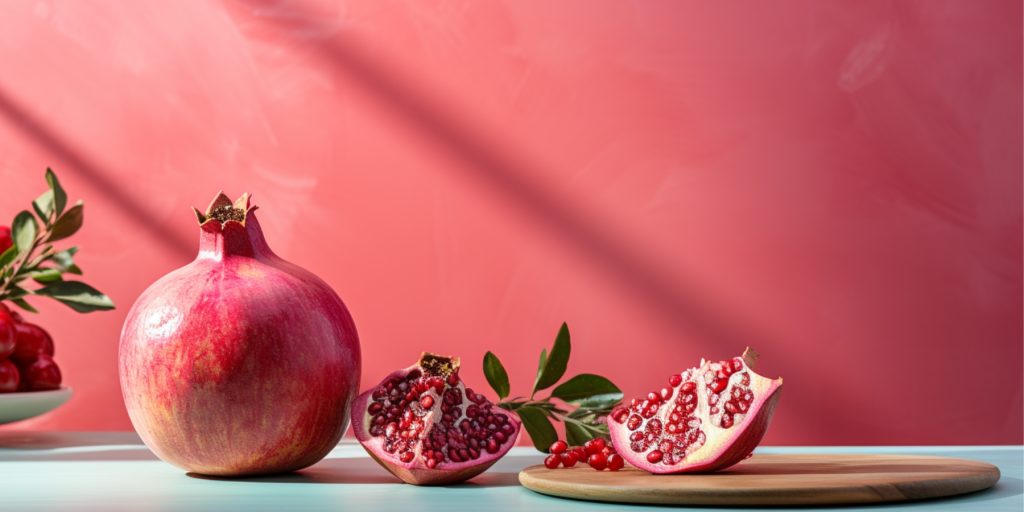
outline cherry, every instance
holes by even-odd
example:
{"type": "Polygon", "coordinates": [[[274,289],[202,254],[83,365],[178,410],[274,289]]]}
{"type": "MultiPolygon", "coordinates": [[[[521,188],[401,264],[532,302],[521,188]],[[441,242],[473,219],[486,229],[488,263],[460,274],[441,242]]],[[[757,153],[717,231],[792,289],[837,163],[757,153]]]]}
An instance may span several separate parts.
{"type": "Polygon", "coordinates": [[[579,460],[579,456],[576,451],[570,450],[560,455],[563,467],[570,468],[576,465],[579,460]]]}
{"type": "Polygon", "coordinates": [[[557,440],[549,446],[549,452],[552,454],[561,454],[565,452],[568,447],[567,443],[562,440],[557,440]]]}
{"type": "Polygon", "coordinates": [[[560,455],[556,454],[552,454],[545,458],[544,463],[545,467],[549,469],[556,469],[561,463],[561,459],[560,455]]]}
{"type": "Polygon", "coordinates": [[[53,356],[54,352],[54,346],[52,340],[47,332],[37,325],[27,322],[23,322],[15,325],[16,335],[16,345],[11,357],[15,362],[26,365],[33,362],[42,354],[53,356]]]}
{"type": "Polygon", "coordinates": [[[619,454],[613,453],[607,457],[607,469],[611,471],[618,471],[624,467],[624,460],[619,454]]]}
{"type": "Polygon", "coordinates": [[[4,359],[6,360],[0,360],[0,393],[13,392],[18,390],[20,381],[20,376],[18,368],[11,361],[4,359]]]}
{"type": "Polygon", "coordinates": [[[41,352],[33,363],[22,367],[22,379],[27,384],[25,388],[32,391],[59,389],[62,378],[59,368],[50,355],[41,352]]]}
{"type": "Polygon", "coordinates": [[[13,245],[13,240],[11,236],[11,231],[9,227],[5,226],[0,226],[0,255],[13,245]]]}
{"type": "Polygon", "coordinates": [[[9,356],[14,352],[16,344],[16,321],[6,308],[0,309],[0,360],[9,356]]]}
{"type": "Polygon", "coordinates": [[[607,460],[606,456],[602,453],[595,453],[590,456],[588,460],[588,464],[593,468],[599,471],[605,469],[607,464],[607,460]]]}
{"type": "Polygon", "coordinates": [[[601,452],[605,448],[606,444],[604,439],[599,437],[591,439],[584,444],[584,448],[587,455],[592,455],[601,452]]]}

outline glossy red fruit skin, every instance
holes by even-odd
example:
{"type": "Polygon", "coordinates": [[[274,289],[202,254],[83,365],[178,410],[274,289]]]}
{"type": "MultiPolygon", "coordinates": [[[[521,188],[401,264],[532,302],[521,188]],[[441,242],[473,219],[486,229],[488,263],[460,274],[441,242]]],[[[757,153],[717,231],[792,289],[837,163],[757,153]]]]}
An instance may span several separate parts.
{"type": "Polygon", "coordinates": [[[549,448],[549,452],[552,454],[561,454],[566,451],[568,447],[567,443],[562,440],[556,440],[549,448]]]}
{"type": "Polygon", "coordinates": [[[605,469],[607,464],[607,457],[601,452],[590,455],[587,461],[590,466],[594,469],[599,471],[605,469]]]}
{"type": "Polygon", "coordinates": [[[4,359],[10,356],[14,351],[16,347],[17,334],[16,327],[16,321],[10,313],[5,307],[0,307],[0,359],[4,359]]]}
{"type": "Polygon", "coordinates": [[[20,322],[15,325],[16,337],[16,347],[11,355],[11,359],[20,364],[29,364],[36,360],[42,353],[52,357],[54,354],[54,345],[51,337],[45,330],[37,325],[27,322],[20,322]]]}
{"type": "Polygon", "coordinates": [[[569,468],[574,467],[578,463],[579,459],[578,452],[571,450],[560,455],[562,464],[564,467],[569,468]]]}
{"type": "Polygon", "coordinates": [[[19,390],[20,378],[20,374],[19,370],[15,364],[9,360],[3,359],[5,360],[0,360],[0,393],[4,393],[15,392],[19,390]]]}
{"type": "Polygon", "coordinates": [[[561,463],[561,459],[560,455],[556,454],[551,454],[545,458],[544,463],[545,467],[549,469],[554,469],[558,468],[561,463]]]}
{"type": "Polygon", "coordinates": [[[588,441],[584,444],[584,449],[587,455],[592,455],[596,453],[599,453],[605,448],[606,444],[605,439],[597,437],[592,439],[588,441]]]}
{"type": "Polygon", "coordinates": [[[607,457],[607,469],[611,471],[618,471],[624,467],[624,460],[619,454],[613,453],[607,457]]]}
{"type": "Polygon", "coordinates": [[[23,367],[22,376],[24,383],[24,389],[31,391],[41,391],[59,389],[62,380],[62,376],[58,366],[50,356],[46,354],[39,354],[36,360],[29,364],[23,367]]]}
{"type": "Polygon", "coordinates": [[[318,462],[336,445],[349,422],[349,408],[359,385],[361,355],[357,333],[351,316],[335,292],[315,275],[278,257],[267,244],[246,195],[235,206],[247,213],[243,221],[208,218],[215,209],[231,208],[231,201],[220,193],[205,215],[196,212],[200,222],[199,254],[193,262],[162,277],[143,292],[127,315],[120,342],[119,369],[123,397],[132,423],[144,442],[159,458],[187,471],[212,475],[235,476],[281,473],[300,469],[318,462]]]}
{"type": "Polygon", "coordinates": [[[7,226],[0,226],[0,255],[9,248],[13,246],[13,240],[11,236],[11,229],[7,226]]]}

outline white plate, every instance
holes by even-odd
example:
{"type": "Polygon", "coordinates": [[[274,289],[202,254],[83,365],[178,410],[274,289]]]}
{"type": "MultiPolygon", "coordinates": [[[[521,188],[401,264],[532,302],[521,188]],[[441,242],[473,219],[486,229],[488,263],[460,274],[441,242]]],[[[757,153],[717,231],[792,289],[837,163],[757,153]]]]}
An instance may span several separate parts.
{"type": "Polygon", "coordinates": [[[72,388],[61,388],[56,390],[9,393],[0,393],[0,424],[10,423],[34,417],[50,411],[58,407],[68,401],[72,395],[72,388]]]}

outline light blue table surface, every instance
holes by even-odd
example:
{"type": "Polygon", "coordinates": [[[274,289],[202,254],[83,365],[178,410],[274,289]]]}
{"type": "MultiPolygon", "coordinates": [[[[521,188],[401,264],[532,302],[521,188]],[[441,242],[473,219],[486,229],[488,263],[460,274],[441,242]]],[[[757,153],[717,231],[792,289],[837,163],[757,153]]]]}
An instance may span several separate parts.
{"type": "MultiPolygon", "coordinates": [[[[62,432],[44,433],[0,431],[0,511],[42,510],[257,511],[326,510],[351,511],[383,510],[408,511],[448,510],[452,511],[497,512],[509,510],[564,511],[656,510],[669,507],[631,506],[567,500],[534,493],[518,485],[517,474],[521,468],[542,462],[542,456],[528,447],[516,448],[484,474],[463,485],[441,488],[418,487],[402,484],[368,458],[362,448],[347,439],[319,464],[297,474],[242,480],[216,480],[192,477],[156,459],[133,433],[116,432],[88,433],[62,432]]],[[[1022,492],[1024,447],[979,446],[963,447],[761,447],[759,453],[866,453],[952,456],[986,461],[999,467],[1002,475],[995,488],[975,494],[941,500],[866,507],[841,507],[842,511],[894,509],[928,511],[1024,511],[1022,492]]]]}

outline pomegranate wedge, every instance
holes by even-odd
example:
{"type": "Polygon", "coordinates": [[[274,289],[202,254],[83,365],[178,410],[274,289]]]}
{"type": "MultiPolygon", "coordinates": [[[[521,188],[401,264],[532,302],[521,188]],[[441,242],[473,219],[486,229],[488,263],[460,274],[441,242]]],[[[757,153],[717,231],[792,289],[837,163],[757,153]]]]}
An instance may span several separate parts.
{"type": "Polygon", "coordinates": [[[718,362],[701,361],[699,367],[688,369],[668,379],[667,387],[652,392],[642,399],[634,399],[629,406],[616,408],[608,418],[611,440],[618,453],[635,467],[654,473],[710,472],[727,468],[748,457],[763,438],[780,395],[783,380],[763,377],[752,370],[757,355],[748,347],[742,356],[718,362]]]}

